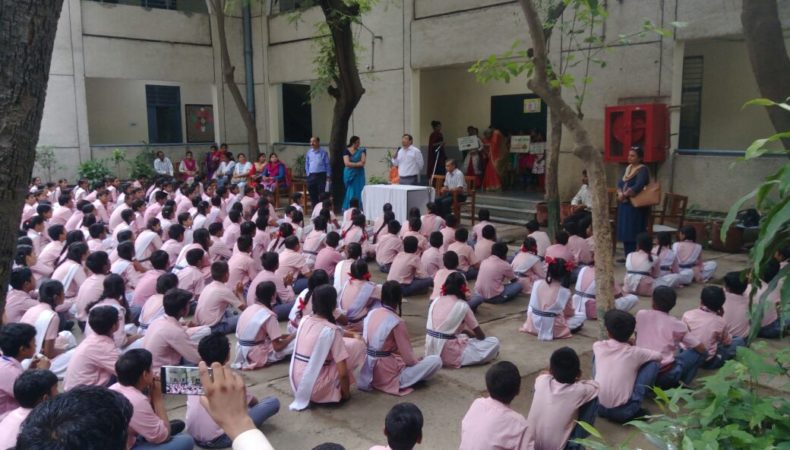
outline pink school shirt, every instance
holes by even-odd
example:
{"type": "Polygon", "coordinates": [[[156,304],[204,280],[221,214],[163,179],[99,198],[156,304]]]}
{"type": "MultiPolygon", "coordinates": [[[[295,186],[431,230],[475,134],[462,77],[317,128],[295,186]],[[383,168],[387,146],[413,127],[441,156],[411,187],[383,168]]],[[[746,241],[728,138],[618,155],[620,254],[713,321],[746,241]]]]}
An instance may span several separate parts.
{"type": "Polygon", "coordinates": [[[394,259],[387,277],[387,281],[396,281],[402,284],[409,284],[413,282],[415,278],[427,278],[427,273],[422,269],[419,256],[414,253],[400,253],[394,259]]]}
{"type": "Polygon", "coordinates": [[[17,438],[22,424],[33,409],[19,407],[9,412],[7,416],[0,421],[0,448],[5,449],[14,448],[17,442],[17,438]]]}
{"type": "Polygon", "coordinates": [[[495,227],[496,226],[492,223],[486,220],[482,220],[473,226],[470,235],[471,240],[476,242],[482,238],[482,230],[485,226],[490,225],[495,227]]]}
{"type": "Polygon", "coordinates": [[[392,234],[386,233],[381,235],[376,244],[376,260],[379,265],[391,264],[397,255],[399,253],[403,251],[403,241],[397,236],[392,234]]]}
{"type": "Polygon", "coordinates": [[[574,235],[569,237],[567,248],[570,251],[574,258],[574,263],[579,264],[590,265],[593,261],[592,251],[584,238],[574,235]]]}
{"type": "Polygon", "coordinates": [[[441,296],[441,290],[448,276],[452,273],[457,272],[457,270],[452,270],[442,267],[435,274],[433,278],[434,282],[433,290],[431,294],[430,299],[434,299],[441,296]]]}
{"type": "Polygon", "coordinates": [[[414,354],[409,337],[405,321],[390,309],[382,307],[371,311],[367,320],[368,335],[373,335],[384,322],[387,317],[391,315],[397,317],[398,323],[390,332],[381,348],[375,349],[379,351],[390,352],[390,356],[378,358],[373,371],[372,387],[393,395],[408,394],[412,389],[400,390],[400,375],[405,368],[417,364],[418,360],[414,354]]]}
{"type": "MultiPolygon", "coordinates": [[[[365,306],[359,309],[354,317],[348,317],[350,323],[344,328],[354,331],[362,332],[363,326],[362,320],[367,316],[369,310],[380,302],[381,294],[381,285],[375,285],[368,298],[365,306]]],[[[354,279],[350,279],[342,291],[342,297],[339,292],[338,303],[339,307],[348,314],[348,310],[353,304],[363,286],[369,282],[354,279]]]]}
{"type": "Polygon", "coordinates": [[[67,391],[78,385],[105,386],[115,374],[115,364],[120,355],[120,351],[111,337],[90,333],[77,347],[73,353],[66,372],[63,389],[67,391]]]}
{"type": "MultiPolygon", "coordinates": [[[[342,329],[315,315],[309,315],[302,319],[299,326],[299,340],[293,352],[310,357],[321,332],[326,326],[335,328],[335,334],[327,358],[328,363],[323,365],[313,387],[311,401],[318,403],[338,402],[341,398],[341,393],[338,373],[336,364],[341,361],[348,360],[350,355],[345,345],[342,335],[342,329]]],[[[292,378],[297,389],[308,363],[295,359],[292,365],[292,378]]],[[[348,370],[354,370],[350,366],[348,370]]]]}
{"type": "Polygon", "coordinates": [[[509,406],[489,397],[475,399],[462,420],[461,441],[459,450],[501,449],[524,450],[528,449],[527,428],[527,419],[509,406]]]}
{"type": "Polygon", "coordinates": [[[542,449],[564,449],[578,418],[578,409],[598,396],[599,386],[597,382],[590,380],[581,380],[571,384],[559,383],[551,374],[541,374],[536,378],[534,388],[534,395],[527,421],[529,448],[542,449]]]}
{"type": "MultiPolygon", "coordinates": [[[[45,311],[53,311],[50,305],[44,303],[40,303],[37,305],[32,307],[24,314],[20,320],[20,323],[26,323],[35,327],[35,324],[39,316],[45,311]]],[[[55,340],[58,336],[58,332],[60,321],[59,317],[56,313],[52,318],[50,322],[44,337],[44,341],[51,340],[55,340]]]]}
{"type": "Polygon", "coordinates": [[[681,241],[673,244],[673,249],[676,253],[679,265],[693,264],[692,269],[694,273],[694,278],[696,282],[702,282],[701,273],[703,262],[702,255],[702,251],[699,251],[696,260],[691,260],[691,258],[694,253],[702,245],[691,241],[681,241]]]}
{"type": "Polygon", "coordinates": [[[421,260],[421,265],[423,270],[429,277],[433,277],[439,269],[443,267],[442,255],[439,248],[431,247],[422,253],[421,260]]]}
{"type": "Polygon", "coordinates": [[[160,249],[164,251],[168,254],[169,258],[169,266],[175,265],[178,256],[180,252],[183,247],[183,242],[180,242],[173,239],[168,239],[170,240],[165,241],[160,249]]]}
{"type": "Polygon", "coordinates": [[[80,287],[80,288],[75,301],[76,313],[76,318],[80,321],[86,322],[88,318],[87,306],[99,299],[103,291],[103,283],[106,277],[104,274],[91,274],[85,281],[80,287]]]}
{"type": "Polygon", "coordinates": [[[191,340],[184,327],[172,316],[165,315],[151,324],[145,335],[144,348],[153,354],[152,368],[156,374],[163,365],[179,365],[182,358],[189,362],[197,364],[201,359],[197,351],[197,343],[191,340]]]}
{"type": "Polygon", "coordinates": [[[18,323],[27,310],[39,304],[39,302],[31,297],[27,292],[10,288],[7,294],[6,299],[5,311],[9,323],[18,323]]]}
{"type": "MultiPolygon", "coordinates": [[[[467,344],[470,338],[464,334],[461,334],[463,330],[472,331],[480,325],[470,307],[467,310],[465,316],[455,331],[456,338],[451,340],[447,340],[444,346],[440,356],[445,367],[457,368],[461,367],[462,355],[467,344]]],[[[452,310],[456,302],[463,301],[452,295],[438,297],[434,300],[435,304],[433,308],[432,320],[435,328],[439,328],[445,321],[452,310]]]]}
{"type": "Polygon", "coordinates": [[[420,232],[427,240],[432,232],[439,231],[444,227],[444,219],[434,214],[429,214],[421,216],[421,220],[422,226],[420,232]]]}
{"type": "Polygon", "coordinates": [[[259,283],[266,281],[270,281],[275,284],[277,291],[277,295],[280,300],[285,303],[292,301],[295,297],[295,294],[291,285],[285,286],[284,282],[282,277],[278,277],[275,272],[263,270],[252,280],[246,296],[247,305],[250,306],[256,303],[255,292],[259,283]]]}
{"type": "Polygon", "coordinates": [[[556,259],[561,258],[568,262],[568,261],[575,262],[573,255],[570,251],[567,246],[560,244],[555,244],[550,246],[546,249],[545,256],[547,258],[552,258],[556,259]]]}
{"type": "Polygon", "coordinates": [[[117,392],[126,397],[132,405],[133,409],[133,414],[129,423],[127,443],[127,448],[131,449],[135,442],[138,435],[141,436],[150,443],[157,444],[164,442],[170,436],[169,427],[169,423],[166,423],[155,413],[148,397],[133,386],[124,386],[119,383],[114,383],[109,389],[117,392]]]}
{"type": "Polygon", "coordinates": [[[458,269],[464,272],[468,271],[471,266],[478,264],[473,248],[466,243],[462,242],[454,242],[448,247],[448,251],[454,251],[458,256],[459,264],[458,269]]]}
{"type": "Polygon", "coordinates": [[[47,268],[50,274],[54,271],[55,265],[62,252],[65,243],[58,241],[54,241],[47,244],[38,255],[37,261],[37,265],[43,266],[47,268]]]}
{"type": "MultiPolygon", "coordinates": [[[[537,286],[538,291],[531,294],[538,295],[539,309],[544,310],[555,304],[560,290],[567,288],[562,287],[559,281],[554,281],[550,284],[546,283],[539,283],[537,286]]],[[[553,335],[553,339],[562,339],[572,337],[564,314],[560,314],[554,318],[553,335]]],[[[533,322],[532,313],[528,311],[527,319],[519,330],[530,334],[537,335],[537,330],[534,326],[533,322]]],[[[571,302],[570,295],[567,303],[571,302]]]]}
{"type": "Polygon", "coordinates": [[[230,224],[224,227],[224,233],[222,239],[226,245],[231,246],[235,245],[240,235],[240,225],[237,223],[230,222],[230,224]]]}
{"type": "MultiPolygon", "coordinates": [[[[224,434],[224,430],[214,421],[205,409],[200,402],[200,396],[194,395],[188,395],[186,402],[186,415],[185,419],[187,432],[197,441],[202,442],[211,442],[224,434]]],[[[247,397],[247,405],[252,397],[248,392],[247,397]]]]}
{"type": "Polygon", "coordinates": [[[66,231],[73,231],[77,229],[81,223],[84,215],[81,211],[75,211],[69,218],[66,223],[65,226],[66,231]]]}
{"type": "Polygon", "coordinates": [[[744,295],[740,295],[729,292],[726,292],[726,299],[723,307],[724,311],[723,318],[733,336],[737,336],[745,338],[749,335],[750,324],[749,311],[749,300],[744,295]]]}
{"type": "MultiPolygon", "coordinates": [[[[72,300],[77,294],[80,286],[87,278],[84,268],[80,267],[76,272],[76,274],[73,278],[69,286],[64,286],[66,300],[72,300]]],[[[71,267],[75,265],[82,265],[72,260],[67,260],[56,268],[52,275],[52,279],[63,282],[71,267]]]]}
{"type": "Polygon", "coordinates": [[[229,273],[229,280],[227,284],[233,289],[240,282],[245,286],[251,282],[252,280],[261,269],[260,264],[248,253],[237,251],[231,257],[228,261],[229,273]]]}
{"type": "Polygon", "coordinates": [[[299,274],[305,275],[311,271],[307,268],[304,256],[300,253],[298,253],[290,249],[286,249],[279,255],[279,265],[275,273],[278,277],[285,277],[288,273],[293,274],[294,280],[296,279],[299,274]]]}
{"type": "Polygon", "coordinates": [[[314,270],[319,270],[320,269],[326,271],[330,278],[333,276],[336,264],[343,260],[343,256],[334,248],[329,247],[325,247],[318,252],[315,263],[314,270]]]}
{"type": "Polygon", "coordinates": [[[511,266],[508,262],[494,255],[490,255],[481,263],[479,272],[475,286],[475,292],[487,299],[495,297],[501,294],[504,290],[504,284],[515,278],[515,275],[511,266]]]}
{"type": "Polygon", "coordinates": [[[455,242],[455,233],[456,229],[454,228],[445,227],[440,230],[443,236],[443,243],[441,248],[442,254],[448,250],[449,245],[455,242]]]}
{"type": "Polygon", "coordinates": [[[547,233],[543,231],[536,231],[529,234],[528,237],[532,237],[536,241],[537,247],[537,254],[542,257],[545,256],[545,253],[549,246],[551,246],[551,241],[547,233]]]}
{"type": "Polygon", "coordinates": [[[730,345],[732,337],[725,320],[717,314],[700,308],[697,308],[686,312],[682,315],[682,321],[688,326],[690,333],[702,343],[706,347],[708,354],[707,361],[715,356],[719,344],[730,345]]]}
{"type": "Polygon", "coordinates": [[[242,301],[238,299],[232,289],[226,284],[215,280],[210,283],[200,292],[195,314],[195,320],[200,325],[213,326],[220,322],[229,306],[239,307],[242,301]]]}
{"type": "Polygon", "coordinates": [[[178,279],[178,288],[186,290],[193,294],[194,298],[197,298],[204,287],[205,283],[205,279],[201,270],[194,266],[189,265],[176,274],[178,279]]]}
{"type": "Polygon", "coordinates": [[[593,349],[595,357],[595,381],[600,385],[599,401],[602,406],[612,408],[625,404],[631,396],[638,371],[642,365],[650,361],[662,361],[662,354],[656,351],[634,346],[611,339],[598,341],[593,344],[593,349]]]}
{"type": "Polygon", "coordinates": [[[687,348],[694,348],[701,342],[690,333],[687,326],[680,320],[664,312],[656,310],[641,310],[636,313],[636,346],[659,352],[662,356],[660,364],[662,368],[671,365],[674,361],[676,352],[681,342],[687,348]]]}
{"type": "MultiPolygon", "coordinates": [[[[139,319],[141,326],[144,324],[150,324],[155,316],[163,307],[163,294],[154,294],[147,300],[145,304],[142,308],[139,319]]],[[[162,309],[162,314],[159,318],[163,317],[164,314],[162,309]]],[[[142,334],[146,333],[143,330],[142,334]]]]}
{"type": "Polygon", "coordinates": [[[110,215],[107,209],[107,207],[98,200],[97,200],[92,203],[96,209],[95,210],[99,220],[105,223],[109,223],[110,215]]]}
{"type": "MultiPolygon", "coordinates": [[[[247,357],[247,364],[243,369],[250,370],[266,366],[268,362],[268,357],[273,351],[272,341],[279,338],[282,334],[275,313],[269,310],[271,315],[269,317],[257,331],[254,341],[259,343],[249,350],[247,357]]],[[[268,309],[263,305],[256,302],[244,310],[240,316],[237,325],[237,333],[247,328],[248,325],[259,312],[263,309],[268,309]]]]}
{"type": "Polygon", "coordinates": [[[146,207],[145,211],[143,215],[143,219],[146,224],[149,220],[156,217],[160,213],[162,209],[162,205],[157,202],[154,202],[146,207]]]}
{"type": "MultiPolygon", "coordinates": [[[[519,283],[522,285],[522,293],[529,294],[531,293],[532,286],[534,282],[541,279],[545,279],[546,274],[545,267],[542,261],[538,260],[530,267],[530,269],[524,273],[517,275],[519,283]]],[[[514,268],[520,267],[524,264],[523,260],[536,257],[533,254],[525,252],[519,251],[515,256],[510,266],[514,268]]]]}
{"type": "Polygon", "coordinates": [[[430,247],[429,242],[426,237],[422,235],[419,231],[408,230],[402,234],[402,239],[411,236],[417,238],[418,242],[418,247],[417,252],[418,256],[422,254],[426,249],[430,247]]]}
{"type": "Polygon", "coordinates": [[[152,269],[144,273],[139,280],[134,290],[132,305],[142,307],[150,297],[156,293],[156,285],[159,277],[167,273],[163,271],[152,269]]]}
{"type": "Polygon", "coordinates": [[[492,247],[495,242],[481,237],[476,243],[474,247],[475,257],[477,261],[482,261],[492,255],[491,251],[492,247]]]}
{"type": "Polygon", "coordinates": [[[4,356],[0,356],[0,419],[4,418],[8,413],[19,406],[15,398],[13,391],[13,386],[16,380],[24,371],[20,362],[16,359],[4,356]]]}
{"type": "Polygon", "coordinates": [[[63,225],[64,227],[73,214],[74,213],[73,209],[61,206],[55,210],[51,219],[50,220],[50,225],[63,225]]]}

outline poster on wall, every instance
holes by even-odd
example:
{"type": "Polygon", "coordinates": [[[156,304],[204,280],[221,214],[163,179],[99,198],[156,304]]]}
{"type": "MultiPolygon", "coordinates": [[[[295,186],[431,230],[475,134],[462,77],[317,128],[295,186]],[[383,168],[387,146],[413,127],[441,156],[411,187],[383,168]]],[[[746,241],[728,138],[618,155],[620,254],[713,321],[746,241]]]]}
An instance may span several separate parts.
{"type": "Polygon", "coordinates": [[[458,138],[458,147],[460,151],[474,150],[478,150],[478,140],[477,136],[465,136],[458,138]]]}
{"type": "Polygon", "coordinates": [[[215,138],[214,131],[213,105],[203,105],[185,104],[186,128],[187,143],[203,143],[214,142],[215,138]]]}
{"type": "Polygon", "coordinates": [[[515,135],[511,137],[511,142],[510,153],[529,153],[530,149],[531,137],[528,135],[515,135]]]}
{"type": "Polygon", "coordinates": [[[523,111],[525,114],[530,113],[541,113],[541,98],[530,98],[523,100],[523,111]]]}

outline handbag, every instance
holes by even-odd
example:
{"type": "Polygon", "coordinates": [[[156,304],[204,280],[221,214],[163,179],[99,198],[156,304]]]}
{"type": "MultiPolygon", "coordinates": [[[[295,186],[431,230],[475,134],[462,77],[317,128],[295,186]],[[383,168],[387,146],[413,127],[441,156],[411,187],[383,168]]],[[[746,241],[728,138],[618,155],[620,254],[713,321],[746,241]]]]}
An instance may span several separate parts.
{"type": "Polygon", "coordinates": [[[659,182],[656,181],[652,181],[646,185],[643,190],[636,195],[630,198],[630,201],[633,206],[637,208],[652,206],[660,203],[661,195],[661,186],[659,182]]]}

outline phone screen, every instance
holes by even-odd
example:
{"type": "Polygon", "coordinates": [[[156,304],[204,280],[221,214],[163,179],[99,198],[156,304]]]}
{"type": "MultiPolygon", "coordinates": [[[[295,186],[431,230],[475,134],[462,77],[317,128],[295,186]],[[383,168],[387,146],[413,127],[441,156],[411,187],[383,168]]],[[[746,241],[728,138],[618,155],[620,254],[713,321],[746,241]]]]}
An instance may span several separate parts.
{"type": "Polygon", "coordinates": [[[204,395],[204,391],[201,382],[198,367],[180,366],[163,366],[161,369],[161,381],[162,391],[164,394],[185,395],[204,395]]]}

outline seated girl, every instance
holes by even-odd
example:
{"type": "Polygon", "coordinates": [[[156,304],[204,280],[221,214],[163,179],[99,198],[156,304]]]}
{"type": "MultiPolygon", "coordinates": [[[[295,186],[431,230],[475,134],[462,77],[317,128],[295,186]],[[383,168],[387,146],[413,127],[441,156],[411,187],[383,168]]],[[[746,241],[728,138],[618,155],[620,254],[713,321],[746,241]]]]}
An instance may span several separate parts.
{"type": "Polygon", "coordinates": [[[657,234],[657,244],[659,245],[654,246],[651,253],[655,258],[659,260],[660,270],[660,275],[662,276],[670,274],[678,274],[680,271],[676,254],[672,247],[672,243],[671,234],[668,232],[662,232],[657,234]]]}
{"type": "MultiPolygon", "coordinates": [[[[572,333],[581,329],[585,320],[597,320],[597,308],[596,297],[597,293],[595,277],[595,266],[583,266],[579,272],[577,278],[574,293],[571,300],[566,306],[564,313],[569,327],[572,333]]],[[[614,281],[613,291],[615,298],[615,305],[616,309],[624,311],[629,311],[637,304],[639,300],[637,296],[632,294],[623,294],[618,282],[614,281]]]]}
{"type": "Polygon", "coordinates": [[[680,241],[673,244],[672,249],[677,256],[680,272],[680,284],[687,285],[696,282],[700,283],[708,281],[713,276],[718,264],[714,261],[702,261],[702,246],[696,242],[696,229],[690,226],[684,226],[679,230],[680,237],[680,241]]]}
{"type": "MultiPolygon", "coordinates": [[[[116,309],[118,314],[118,324],[112,336],[117,348],[125,351],[134,348],[141,348],[142,341],[135,343],[143,336],[136,333],[127,333],[127,324],[129,324],[130,332],[132,327],[137,328],[133,325],[129,311],[129,306],[125,297],[125,293],[126,287],[123,279],[120,275],[112,273],[104,278],[103,285],[103,291],[98,300],[87,305],[86,309],[89,313],[94,308],[105,306],[110,306],[116,309]]],[[[95,333],[88,323],[86,330],[86,337],[95,333]]]]}
{"type": "Polygon", "coordinates": [[[542,258],[537,255],[537,244],[534,238],[530,237],[526,237],[519,251],[515,256],[511,264],[514,272],[518,278],[519,283],[522,285],[522,293],[526,294],[530,294],[534,283],[539,280],[545,279],[546,274],[542,258]]]}
{"type": "Polygon", "coordinates": [[[650,297],[655,287],[662,286],[666,286],[674,288],[680,284],[680,279],[679,275],[675,274],[660,275],[660,263],[659,259],[653,257],[651,253],[652,247],[652,241],[649,235],[645,231],[637,236],[637,247],[636,251],[629,253],[626,258],[626,272],[623,289],[627,293],[632,293],[637,295],[650,297]]]}
{"type": "Polygon", "coordinates": [[[375,283],[370,281],[370,274],[367,263],[364,259],[358,259],[351,264],[350,271],[350,276],[338,295],[339,299],[338,303],[339,308],[348,319],[348,324],[345,329],[357,332],[362,332],[363,328],[363,321],[366,317],[369,311],[375,307],[380,305],[381,293],[381,286],[375,283]]]}
{"type": "Polygon", "coordinates": [[[527,314],[527,319],[519,329],[519,331],[535,335],[542,341],[549,341],[555,339],[570,338],[571,334],[563,312],[571,296],[571,291],[566,287],[574,264],[561,258],[555,259],[547,255],[545,261],[547,268],[547,274],[545,280],[538,280],[533,284],[527,314]]]}
{"type": "Polygon", "coordinates": [[[231,366],[236,369],[250,370],[263,367],[270,364],[284,359],[293,353],[293,340],[295,335],[281,333],[276,314],[271,310],[271,306],[277,295],[275,283],[269,281],[265,281],[258,284],[256,288],[256,302],[244,310],[239,318],[236,330],[237,343],[235,356],[231,366]]]}

